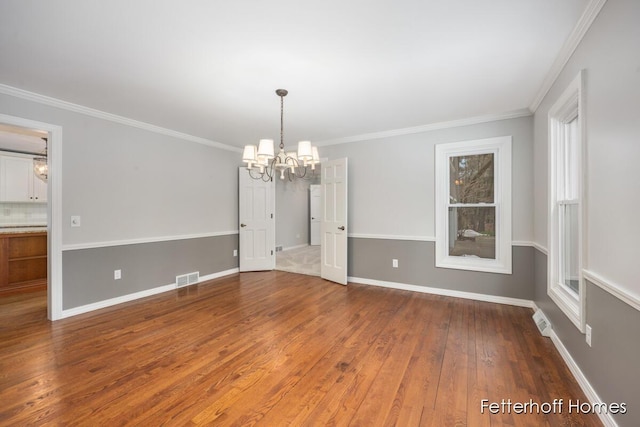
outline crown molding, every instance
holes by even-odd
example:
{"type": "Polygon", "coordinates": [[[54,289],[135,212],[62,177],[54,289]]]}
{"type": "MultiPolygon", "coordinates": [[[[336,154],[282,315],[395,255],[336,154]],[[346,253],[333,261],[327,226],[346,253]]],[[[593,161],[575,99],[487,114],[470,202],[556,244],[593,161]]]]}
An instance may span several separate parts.
{"type": "Polygon", "coordinates": [[[607,0],[590,0],[582,15],[560,51],[545,78],[536,96],[528,109],[534,114],[555,82],[596,18],[607,0]]]}
{"type": "Polygon", "coordinates": [[[413,127],[363,134],[315,142],[317,146],[327,146],[362,141],[392,137],[413,134],[445,129],[465,126],[510,119],[531,116],[533,112],[526,108],[506,112],[473,117],[469,118],[435,123],[413,127]]]}
{"type": "Polygon", "coordinates": [[[70,111],[101,119],[137,128],[191,142],[239,153],[243,151],[238,147],[232,146],[215,141],[179,132],[169,129],[106,112],[43,95],[6,85],[0,83],[0,93],[38,103],[70,111]]]}

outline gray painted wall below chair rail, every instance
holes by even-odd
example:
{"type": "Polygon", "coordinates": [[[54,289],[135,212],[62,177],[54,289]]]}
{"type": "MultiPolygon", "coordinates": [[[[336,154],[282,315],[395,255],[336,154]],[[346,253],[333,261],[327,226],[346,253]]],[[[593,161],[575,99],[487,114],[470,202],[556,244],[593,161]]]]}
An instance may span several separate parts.
{"type": "Polygon", "coordinates": [[[175,283],[176,276],[197,271],[203,276],[236,268],[238,267],[238,257],[233,257],[233,250],[238,248],[238,234],[167,241],[63,251],[63,306],[65,310],[175,283]],[[117,268],[122,271],[122,278],[114,281],[114,272],[117,268]]]}
{"type": "Polygon", "coordinates": [[[603,403],[627,403],[627,414],[612,416],[620,427],[640,426],[640,370],[637,363],[640,352],[640,334],[636,326],[640,324],[640,312],[626,303],[592,283],[586,282],[587,301],[586,314],[586,321],[592,328],[592,348],[586,344],[585,335],[581,333],[550,298],[547,293],[547,255],[534,249],[535,295],[535,303],[545,313],[557,335],[598,395],[603,403]]]}
{"type": "Polygon", "coordinates": [[[349,238],[349,260],[348,271],[349,276],[391,282],[452,290],[528,300],[533,300],[534,295],[533,270],[533,247],[513,246],[513,275],[439,268],[435,267],[435,242],[402,240],[358,238],[349,238]],[[392,259],[398,259],[398,268],[392,268],[392,259]]]}

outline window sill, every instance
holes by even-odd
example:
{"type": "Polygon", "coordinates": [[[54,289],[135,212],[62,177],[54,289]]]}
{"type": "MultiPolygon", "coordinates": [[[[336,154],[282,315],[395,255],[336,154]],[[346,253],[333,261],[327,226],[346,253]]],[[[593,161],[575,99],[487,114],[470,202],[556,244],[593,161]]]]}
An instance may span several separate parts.
{"type": "MultiPolygon", "coordinates": [[[[582,303],[580,298],[559,285],[550,286],[547,293],[554,302],[563,312],[582,334],[585,330],[581,306],[582,303]]],[[[580,289],[581,295],[584,289],[580,289]]]]}
{"type": "Polygon", "coordinates": [[[444,259],[436,261],[436,267],[480,272],[504,274],[512,274],[512,264],[506,265],[495,260],[477,259],[470,257],[445,257],[444,259]]]}

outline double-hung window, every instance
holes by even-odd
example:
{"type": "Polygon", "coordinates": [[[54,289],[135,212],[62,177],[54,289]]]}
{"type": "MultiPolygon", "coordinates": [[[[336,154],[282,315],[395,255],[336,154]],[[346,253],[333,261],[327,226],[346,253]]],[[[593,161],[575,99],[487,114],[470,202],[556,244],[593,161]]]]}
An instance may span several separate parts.
{"type": "Polygon", "coordinates": [[[511,136],[501,137],[436,145],[436,266],[440,267],[511,274],[511,136]]]}
{"type": "Polygon", "coordinates": [[[549,223],[548,294],[579,329],[583,331],[585,298],[582,280],[582,160],[582,131],[584,118],[582,113],[582,81],[580,73],[549,111],[549,223]]]}

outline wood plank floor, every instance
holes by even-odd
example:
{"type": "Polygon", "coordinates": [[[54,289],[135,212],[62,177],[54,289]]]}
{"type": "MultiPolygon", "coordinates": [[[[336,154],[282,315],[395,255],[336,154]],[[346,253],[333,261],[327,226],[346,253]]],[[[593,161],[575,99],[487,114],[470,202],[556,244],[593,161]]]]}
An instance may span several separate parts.
{"type": "Polygon", "coordinates": [[[314,426],[318,425],[405,426],[532,426],[601,425],[596,416],[569,414],[566,405],[568,399],[587,401],[550,341],[540,336],[532,320],[530,309],[353,284],[344,287],[314,277],[277,271],[260,273],[243,273],[52,323],[47,321],[45,294],[9,296],[0,300],[0,425],[215,425],[314,426]],[[480,413],[481,400],[543,403],[563,399],[566,407],[561,414],[480,413]]]}

